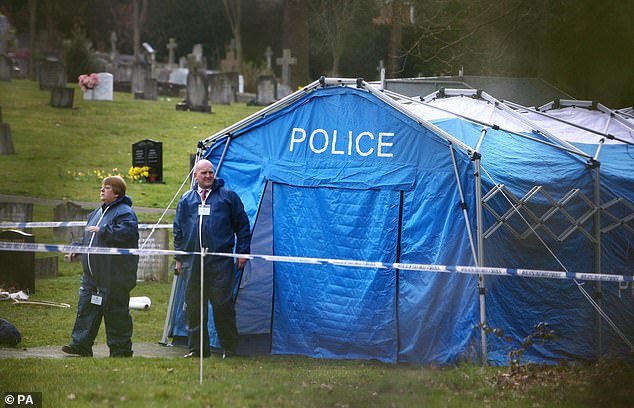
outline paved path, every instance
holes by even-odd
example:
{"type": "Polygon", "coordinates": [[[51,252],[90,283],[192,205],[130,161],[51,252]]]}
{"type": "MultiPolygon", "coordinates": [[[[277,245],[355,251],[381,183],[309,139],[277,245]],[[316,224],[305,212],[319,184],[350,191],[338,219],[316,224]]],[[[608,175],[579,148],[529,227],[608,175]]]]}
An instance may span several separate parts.
{"type": "MultiPolygon", "coordinates": [[[[0,347],[0,359],[8,358],[81,358],[67,354],[61,351],[62,346],[42,346],[29,348],[19,347],[12,348],[10,347],[0,347]]],[[[166,346],[156,343],[133,343],[134,357],[165,358],[182,358],[188,351],[185,347],[171,346],[166,346]]],[[[94,358],[109,358],[109,352],[107,345],[101,344],[93,347],[94,358]]]]}
{"type": "MultiPolygon", "coordinates": [[[[0,194],[0,202],[27,203],[42,205],[47,205],[56,206],[70,200],[52,199],[47,199],[32,197],[4,194],[0,194]]],[[[165,210],[162,208],[140,207],[134,206],[133,208],[136,213],[156,213],[160,214],[165,210]]],[[[90,208],[92,209],[96,207],[98,203],[97,201],[88,202],[72,201],[74,203],[86,208],[90,208]]],[[[175,214],[175,209],[170,209],[166,214],[175,214]]]]}

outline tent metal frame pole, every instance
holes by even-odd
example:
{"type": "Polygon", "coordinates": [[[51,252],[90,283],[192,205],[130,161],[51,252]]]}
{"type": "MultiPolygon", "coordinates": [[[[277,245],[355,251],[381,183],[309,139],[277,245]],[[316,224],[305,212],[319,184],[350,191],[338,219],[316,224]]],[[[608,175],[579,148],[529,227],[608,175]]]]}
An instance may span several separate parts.
{"type": "MultiPolygon", "coordinates": [[[[528,136],[527,134],[523,134],[506,129],[496,125],[492,124],[473,118],[430,104],[423,99],[420,100],[398,94],[392,91],[386,91],[387,95],[414,103],[423,105],[432,109],[447,113],[466,120],[470,122],[489,127],[495,130],[501,130],[510,134],[561,150],[566,151],[576,156],[582,157],[589,160],[592,157],[587,154],[574,147],[571,149],[565,146],[528,136]]],[[[535,126],[531,124],[530,126],[535,126]]]]}
{"type": "MultiPolygon", "coordinates": [[[[483,214],[481,189],[482,187],[480,154],[476,153],[473,158],[475,167],[475,190],[477,225],[477,239],[478,255],[476,264],[480,267],[484,265],[484,247],[483,224],[483,214]]],[[[484,275],[480,274],[478,280],[478,288],[480,311],[480,326],[482,354],[482,362],[483,366],[488,365],[487,343],[486,332],[486,309],[485,294],[486,292],[484,279],[484,275]]]]}
{"type": "Polygon", "coordinates": [[[473,149],[460,140],[454,137],[447,132],[410,111],[405,109],[399,104],[395,102],[392,98],[387,96],[387,92],[383,92],[364,81],[362,84],[367,91],[380,99],[408,117],[414,120],[425,128],[440,136],[449,142],[457,146],[463,151],[470,155],[473,153],[473,149]]]}
{"type": "Polygon", "coordinates": [[[460,197],[461,205],[466,228],[474,262],[478,262],[476,250],[470,225],[470,221],[464,197],[463,191],[460,180],[457,166],[457,162],[455,156],[455,152],[452,145],[449,146],[450,150],[458,189],[460,197]]]}
{"type": "MultiPolygon", "coordinates": [[[[601,240],[601,200],[600,196],[601,192],[600,187],[600,166],[598,162],[594,169],[595,173],[594,188],[594,203],[596,210],[594,214],[594,226],[595,242],[594,246],[595,252],[595,273],[602,273],[602,265],[601,252],[602,247],[601,240]]],[[[596,335],[597,359],[601,359],[603,347],[602,334],[602,324],[603,320],[601,314],[595,310],[596,322],[596,335]]],[[[595,283],[595,299],[600,308],[602,308],[602,286],[600,281],[595,283]]]]}
{"type": "MultiPolygon", "coordinates": [[[[610,140],[615,140],[626,144],[633,145],[634,143],[620,138],[618,138],[613,135],[595,130],[551,115],[538,109],[529,108],[509,101],[504,101],[504,105],[505,104],[516,109],[522,109],[551,119],[565,124],[597,135],[606,138],[610,140]]],[[[634,129],[631,124],[626,121],[618,121],[626,126],[626,127],[634,129]]],[[[608,111],[604,112],[614,114],[612,110],[606,109],[608,111]]]]}

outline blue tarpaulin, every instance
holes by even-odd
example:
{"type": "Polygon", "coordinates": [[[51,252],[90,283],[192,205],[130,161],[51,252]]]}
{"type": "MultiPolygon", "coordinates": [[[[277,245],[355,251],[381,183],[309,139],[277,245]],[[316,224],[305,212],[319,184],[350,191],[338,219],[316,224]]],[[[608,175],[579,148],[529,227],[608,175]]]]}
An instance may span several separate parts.
{"type": "MultiPolygon", "coordinates": [[[[471,153],[454,147],[450,141],[365,90],[342,86],[316,89],[296,101],[215,142],[206,153],[228,186],[241,196],[253,228],[252,253],[273,255],[448,265],[476,265],[467,230],[477,234],[474,169],[471,153]]],[[[271,354],[300,354],[314,357],[373,359],[388,362],[447,364],[477,358],[481,339],[478,276],[295,263],[250,262],[243,275],[236,306],[240,335],[263,334],[269,336],[271,354]]],[[[595,354],[595,312],[572,280],[486,277],[487,325],[502,328],[515,340],[510,344],[491,338],[488,357],[492,364],[507,364],[509,350],[518,346],[536,323],[547,320],[561,338],[554,346],[537,346],[527,351],[527,360],[550,362],[568,358],[592,359],[595,354]]],[[[501,183],[518,198],[538,184],[557,200],[571,188],[593,197],[594,172],[570,153],[499,130],[490,130],[481,144],[483,191],[501,183]]],[[[503,226],[486,240],[484,265],[561,270],[561,262],[574,271],[593,272],[594,244],[580,231],[561,243],[547,236],[559,259],[553,258],[537,238],[517,239],[503,226]]],[[[605,306],[630,339],[634,338],[634,295],[617,283],[603,283],[605,306]]],[[[604,263],[613,273],[632,274],[634,238],[631,233],[618,231],[604,237],[604,263]]],[[[459,118],[437,120],[434,124],[470,147],[477,144],[482,127],[459,118]]],[[[617,336],[605,333],[606,349],[617,354],[626,348],[617,336]]],[[[605,194],[620,194],[631,200],[632,192],[623,192],[618,182],[606,180],[605,194]]],[[[551,207],[547,197],[538,194],[531,204],[533,212],[551,207]]],[[[561,213],[552,219],[556,235],[570,224],[561,213]]],[[[566,209],[576,217],[588,210],[580,199],[566,209]]],[[[510,205],[501,198],[489,202],[492,209],[503,214],[510,205]]],[[[183,315],[176,314],[172,334],[184,335],[183,315]]],[[[523,232],[527,227],[515,216],[508,225],[523,232]]],[[[484,213],[485,230],[496,221],[489,211],[484,213]]],[[[177,291],[175,310],[182,306],[182,288],[177,291]]]]}

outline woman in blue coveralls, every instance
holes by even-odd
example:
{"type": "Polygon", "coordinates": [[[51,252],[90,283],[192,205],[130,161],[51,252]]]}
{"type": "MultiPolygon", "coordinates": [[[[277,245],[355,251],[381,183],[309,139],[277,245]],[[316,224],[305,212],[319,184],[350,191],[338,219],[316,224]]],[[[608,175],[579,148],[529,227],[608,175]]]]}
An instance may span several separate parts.
{"type": "MultiPolygon", "coordinates": [[[[105,324],[107,342],[111,357],[131,357],[133,353],[131,340],[133,329],[132,319],[129,312],[130,291],[135,287],[138,262],[138,255],[84,254],[82,258],[83,271],[79,293],[78,310],[70,344],[61,349],[68,354],[91,357],[93,353],[92,348],[103,317],[105,324]]],[[[132,199],[126,195],[126,182],[119,176],[111,176],[103,179],[100,192],[102,205],[89,214],[83,240],[83,246],[92,247],[138,248],[138,220],[132,208],[132,199]]]]}

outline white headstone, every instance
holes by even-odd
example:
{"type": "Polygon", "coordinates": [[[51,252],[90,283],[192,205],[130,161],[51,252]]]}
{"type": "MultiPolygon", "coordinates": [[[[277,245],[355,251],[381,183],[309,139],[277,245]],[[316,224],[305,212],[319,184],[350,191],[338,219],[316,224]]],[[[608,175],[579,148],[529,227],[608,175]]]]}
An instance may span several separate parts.
{"type": "Polygon", "coordinates": [[[177,68],[170,73],[169,78],[169,83],[186,86],[187,82],[187,78],[189,71],[187,68],[177,68]]]}
{"type": "Polygon", "coordinates": [[[113,75],[107,72],[97,73],[98,82],[94,89],[94,100],[104,100],[113,101],[113,75]]]}

